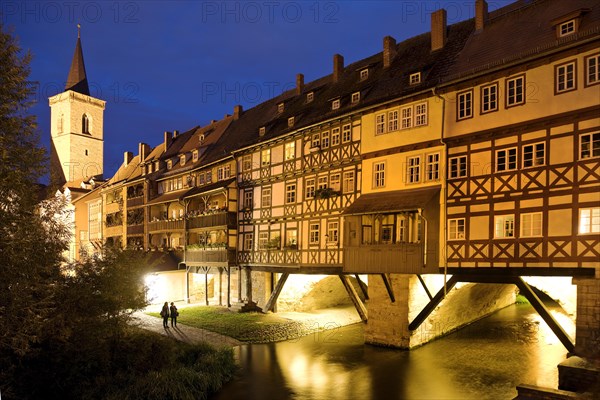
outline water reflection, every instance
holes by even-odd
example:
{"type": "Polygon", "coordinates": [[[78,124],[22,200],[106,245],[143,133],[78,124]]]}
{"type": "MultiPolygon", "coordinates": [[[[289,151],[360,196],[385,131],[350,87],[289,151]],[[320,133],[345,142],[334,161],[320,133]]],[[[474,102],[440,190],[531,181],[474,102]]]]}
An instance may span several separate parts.
{"type": "MultiPolygon", "coordinates": [[[[547,326],[529,305],[514,305],[451,335],[409,352],[363,345],[363,325],[359,324],[308,336],[295,341],[263,345],[245,345],[237,350],[242,369],[239,377],[225,387],[215,399],[462,399],[510,399],[516,396],[516,384],[526,383],[557,388],[557,364],[565,359],[566,351],[547,326]]],[[[568,317],[556,311],[551,312],[569,334],[574,335],[574,325],[568,317]]]]}

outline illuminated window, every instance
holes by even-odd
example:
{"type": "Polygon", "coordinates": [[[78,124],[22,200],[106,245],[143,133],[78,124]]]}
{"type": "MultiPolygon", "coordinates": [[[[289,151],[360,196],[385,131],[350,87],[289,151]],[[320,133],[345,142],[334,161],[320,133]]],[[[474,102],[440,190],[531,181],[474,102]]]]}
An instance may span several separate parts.
{"type": "Polygon", "coordinates": [[[244,155],[242,159],[242,170],[245,171],[250,171],[252,168],[252,156],[250,155],[244,155]]]}
{"type": "Polygon", "coordinates": [[[314,198],[315,192],[315,179],[313,178],[307,178],[305,182],[305,197],[306,199],[310,199],[314,198]]]}
{"type": "Polygon", "coordinates": [[[292,127],[294,126],[295,118],[296,117],[291,117],[289,118],[288,119],[288,127],[292,127]]]}
{"type": "Polygon", "coordinates": [[[352,139],[351,125],[349,124],[347,124],[342,126],[342,143],[346,143],[351,141],[352,139]]]}
{"type": "Polygon", "coordinates": [[[329,146],[329,139],[330,139],[329,135],[329,131],[326,131],[322,133],[321,138],[321,148],[328,148],[329,146]]]}
{"type": "Polygon", "coordinates": [[[186,156],[184,155],[180,155],[180,164],[181,166],[185,165],[186,160],[186,156]]]}
{"type": "Polygon", "coordinates": [[[245,233],[244,235],[243,250],[248,251],[254,250],[253,249],[253,233],[245,233]]]}
{"type": "Polygon", "coordinates": [[[333,128],[332,130],[331,141],[331,145],[334,146],[339,145],[340,143],[340,128],[333,128]]]}
{"type": "Polygon", "coordinates": [[[283,113],[284,109],[284,103],[282,102],[283,103],[279,103],[277,107],[278,113],[283,113]]]}
{"type": "Polygon", "coordinates": [[[495,228],[494,233],[495,231],[494,238],[514,238],[514,215],[503,215],[501,216],[495,216],[495,228]]]}
{"type": "Polygon", "coordinates": [[[318,133],[314,134],[313,134],[312,138],[312,142],[311,146],[312,148],[316,148],[320,147],[320,134],[318,133]]]}
{"type": "Polygon", "coordinates": [[[339,237],[339,223],[336,221],[329,221],[327,225],[327,243],[332,244],[338,243],[339,237]]]}
{"type": "Polygon", "coordinates": [[[314,92],[309,92],[308,94],[307,92],[306,99],[307,103],[309,103],[313,101],[314,99],[314,92]]]}
{"type": "Polygon", "coordinates": [[[167,163],[167,169],[169,169],[169,171],[172,167],[172,160],[168,160],[167,163]]]}
{"type": "Polygon", "coordinates": [[[537,144],[525,145],[523,147],[523,168],[533,167],[543,165],[545,165],[545,143],[535,143],[537,144]]]}
{"type": "Polygon", "coordinates": [[[498,110],[498,85],[499,84],[495,83],[490,85],[481,87],[481,113],[486,113],[498,110]]]}
{"type": "Polygon", "coordinates": [[[600,207],[596,207],[592,208],[579,209],[579,234],[600,233],[600,207]]]}
{"type": "Polygon", "coordinates": [[[457,99],[457,119],[460,120],[470,118],[474,115],[472,114],[473,110],[473,91],[466,91],[468,92],[459,93],[457,99]]]}
{"type": "Polygon", "coordinates": [[[260,127],[259,130],[259,136],[263,136],[266,132],[266,128],[264,127],[260,127]]]}
{"type": "Polygon", "coordinates": [[[345,193],[349,193],[354,192],[355,180],[355,175],[354,171],[347,171],[343,173],[342,188],[342,192],[345,193]]]}
{"type": "Polygon", "coordinates": [[[507,107],[513,106],[525,103],[525,92],[524,94],[525,86],[525,76],[520,76],[506,80],[506,103],[507,107]]]}
{"type": "Polygon", "coordinates": [[[448,219],[448,240],[460,240],[465,238],[465,218],[458,218],[454,219],[448,219]]]}
{"type": "Polygon", "coordinates": [[[340,174],[338,173],[336,174],[332,174],[330,178],[330,180],[329,187],[335,191],[339,191],[340,189],[340,174]]]}
{"type": "Polygon", "coordinates": [[[193,162],[197,162],[198,160],[198,154],[199,154],[197,150],[194,150],[192,154],[192,156],[193,162]]]}
{"type": "Polygon", "coordinates": [[[309,244],[314,245],[319,243],[320,236],[319,232],[320,230],[320,226],[318,222],[313,222],[309,224],[309,244]]]}
{"type": "Polygon", "coordinates": [[[266,167],[264,166],[269,166],[271,163],[271,153],[270,149],[266,149],[261,152],[261,166],[266,167]]]}
{"type": "Polygon", "coordinates": [[[517,148],[509,148],[511,149],[498,150],[496,153],[496,171],[498,172],[514,170],[517,168],[517,148]]]}
{"type": "Polygon", "coordinates": [[[535,213],[530,213],[522,214],[520,217],[521,233],[520,237],[538,237],[542,236],[542,212],[537,212],[535,213]]]}
{"type": "Polygon", "coordinates": [[[453,179],[456,178],[467,177],[467,156],[461,156],[459,157],[454,157],[449,159],[449,178],[453,179]]]}
{"type": "Polygon", "coordinates": [[[328,176],[319,176],[317,182],[317,189],[326,189],[328,186],[328,176]]]}
{"type": "Polygon", "coordinates": [[[295,142],[293,141],[285,144],[284,149],[284,159],[289,161],[295,159],[295,142]]]}
{"type": "Polygon", "coordinates": [[[600,132],[595,132],[597,133],[584,134],[580,136],[580,158],[583,159],[595,157],[600,157],[600,132]]]}
{"type": "Polygon", "coordinates": [[[264,188],[263,186],[261,196],[261,207],[265,208],[266,207],[271,207],[271,198],[272,200],[271,193],[271,188],[264,188]]]}
{"type": "Polygon", "coordinates": [[[576,70],[575,61],[556,66],[555,71],[555,88],[557,93],[567,92],[576,89],[576,70]]]}
{"type": "Polygon", "coordinates": [[[269,233],[267,232],[259,232],[259,244],[258,242],[259,249],[265,249],[268,247],[269,237],[269,233]]]}
{"type": "Polygon", "coordinates": [[[287,204],[291,204],[296,202],[296,183],[288,183],[290,184],[286,184],[285,197],[285,203],[287,204]]]}

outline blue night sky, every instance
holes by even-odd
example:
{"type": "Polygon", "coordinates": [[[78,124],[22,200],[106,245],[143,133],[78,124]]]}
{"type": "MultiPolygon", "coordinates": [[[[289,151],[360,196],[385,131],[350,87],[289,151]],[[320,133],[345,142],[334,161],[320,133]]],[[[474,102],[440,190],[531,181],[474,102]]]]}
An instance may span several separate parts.
{"type": "MultiPolygon", "coordinates": [[[[383,36],[392,35],[398,42],[430,30],[429,13],[443,7],[448,11],[448,25],[474,16],[474,0],[448,1],[168,1],[17,1],[3,0],[0,4],[0,19],[18,38],[21,47],[33,54],[30,79],[37,83],[36,103],[31,111],[37,116],[43,145],[48,149],[50,138],[48,97],[63,91],[77,39],[77,22],[82,25],[81,36],[86,68],[91,94],[107,102],[104,115],[105,177],[111,177],[122,162],[125,150],[137,154],[139,141],[155,146],[162,141],[164,131],[183,131],[233,112],[234,105],[241,104],[246,110],[294,86],[296,73],[304,73],[306,83],[331,73],[333,55],[338,52],[344,56],[346,65],[381,51],[383,36]]],[[[490,1],[490,11],[512,2],[508,0],[490,1]]]]}

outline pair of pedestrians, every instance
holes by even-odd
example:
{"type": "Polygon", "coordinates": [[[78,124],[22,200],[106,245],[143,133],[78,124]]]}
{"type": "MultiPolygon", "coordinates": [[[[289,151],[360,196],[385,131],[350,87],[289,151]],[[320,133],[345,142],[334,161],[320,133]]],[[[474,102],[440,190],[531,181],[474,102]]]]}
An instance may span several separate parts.
{"type": "Polygon", "coordinates": [[[169,328],[168,324],[169,316],[171,319],[171,327],[177,327],[177,318],[179,313],[176,307],[172,301],[170,307],[168,302],[165,302],[160,313],[160,314],[163,319],[163,328],[169,328]]]}

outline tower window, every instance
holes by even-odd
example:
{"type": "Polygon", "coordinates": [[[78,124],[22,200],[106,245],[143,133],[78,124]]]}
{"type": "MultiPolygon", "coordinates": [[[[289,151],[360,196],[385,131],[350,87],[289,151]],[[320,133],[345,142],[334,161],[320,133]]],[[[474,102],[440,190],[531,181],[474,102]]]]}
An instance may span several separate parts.
{"type": "Polygon", "coordinates": [[[88,156],[88,149],[85,149],[85,156],[88,156]]]}
{"type": "Polygon", "coordinates": [[[63,133],[63,114],[61,114],[58,119],[57,124],[57,133],[63,133]]]}
{"type": "Polygon", "coordinates": [[[82,119],[82,133],[88,134],[90,133],[89,124],[89,119],[87,115],[85,114],[83,114],[82,119]]]}

